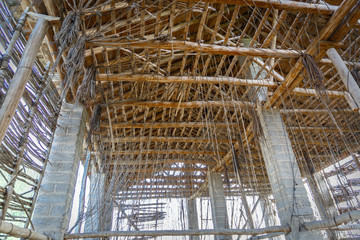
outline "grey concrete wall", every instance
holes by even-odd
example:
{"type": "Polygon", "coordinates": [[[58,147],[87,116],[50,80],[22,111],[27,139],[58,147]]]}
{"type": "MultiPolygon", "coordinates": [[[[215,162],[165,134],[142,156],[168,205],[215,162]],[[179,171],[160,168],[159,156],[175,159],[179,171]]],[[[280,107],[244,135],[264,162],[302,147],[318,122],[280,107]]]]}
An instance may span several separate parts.
{"type": "MultiPolygon", "coordinates": [[[[198,217],[196,203],[196,199],[188,199],[187,202],[187,212],[189,229],[191,230],[195,230],[199,229],[198,224],[198,217]]],[[[199,236],[190,236],[189,239],[192,240],[198,240],[200,239],[199,236]]]]}
{"type": "Polygon", "coordinates": [[[82,153],[86,119],[86,114],[81,106],[77,107],[73,105],[64,103],[61,110],[49,158],[49,161],[41,184],[32,219],[36,231],[48,235],[54,240],[62,239],[68,227],[76,181],[80,157],[82,153]]]}
{"type": "MultiPolygon", "coordinates": [[[[226,202],[223,185],[222,181],[222,177],[220,173],[208,173],[208,181],[210,200],[211,207],[212,217],[214,228],[215,229],[223,229],[228,228],[227,217],[227,213],[226,202]]],[[[215,237],[218,240],[230,239],[230,237],[226,236],[219,236],[219,235],[215,237]]]]}
{"type": "Polygon", "coordinates": [[[312,232],[306,231],[298,232],[300,223],[306,221],[311,221],[315,220],[313,211],[310,204],[305,187],[302,180],[297,162],[284,124],[279,111],[274,109],[266,110],[260,108],[259,113],[260,121],[263,129],[264,135],[260,140],[261,151],[264,158],[267,172],[281,223],[284,225],[289,224],[292,228],[292,233],[286,236],[286,239],[322,239],[321,235],[317,232],[312,232]]]}

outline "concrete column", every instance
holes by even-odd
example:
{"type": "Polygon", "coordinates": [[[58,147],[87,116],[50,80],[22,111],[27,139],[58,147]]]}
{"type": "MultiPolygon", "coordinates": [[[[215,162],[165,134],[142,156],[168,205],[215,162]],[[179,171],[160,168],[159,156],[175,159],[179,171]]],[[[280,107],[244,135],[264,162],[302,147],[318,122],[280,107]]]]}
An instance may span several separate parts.
{"type": "Polygon", "coordinates": [[[306,190],[301,177],[299,168],[287,133],[279,110],[266,110],[259,108],[259,116],[264,135],[260,140],[261,151],[264,158],[267,172],[280,219],[282,225],[290,225],[293,231],[285,237],[287,239],[322,239],[320,232],[299,231],[300,222],[315,220],[314,214],[309,201],[306,190]]]}
{"type": "Polygon", "coordinates": [[[64,234],[68,228],[72,204],[78,170],[79,163],[83,148],[83,144],[86,119],[86,114],[82,107],[64,103],[62,107],[58,121],[58,125],[56,129],[47,167],[39,191],[38,197],[36,202],[32,221],[36,231],[43,233],[49,236],[54,240],[58,240],[63,239],[64,234]]]}
{"type": "MultiPolygon", "coordinates": [[[[196,203],[196,199],[188,199],[187,202],[187,212],[188,218],[189,230],[197,230],[199,229],[198,224],[198,219],[196,203]]],[[[199,236],[190,236],[189,240],[198,240],[200,239],[199,236]]]]}
{"type": "MultiPolygon", "coordinates": [[[[257,64],[255,62],[251,61],[247,74],[246,74],[249,79],[255,79],[258,73],[260,72],[259,77],[257,78],[261,79],[265,79],[267,75],[267,72],[263,70],[260,73],[261,67],[257,64]]],[[[267,100],[267,94],[268,90],[267,87],[251,87],[252,89],[252,91],[257,91],[256,96],[260,103],[261,102],[266,102],[267,100]]],[[[245,47],[249,47],[252,40],[251,38],[244,38],[243,41],[245,47]]],[[[246,59],[244,56],[243,59],[246,59]]],[[[262,61],[262,58],[259,59],[262,61]]]]}
{"type": "Polygon", "coordinates": [[[106,175],[103,173],[99,173],[93,172],[90,179],[90,187],[89,200],[85,220],[85,232],[110,231],[112,224],[113,206],[110,195],[106,191],[106,175]]]}
{"type": "MultiPolygon", "coordinates": [[[[222,177],[220,173],[209,173],[208,176],[208,182],[210,199],[212,215],[214,229],[224,229],[228,227],[227,220],[227,214],[226,203],[223,185],[222,181],[222,177]]],[[[229,239],[229,237],[225,236],[216,236],[216,240],[222,240],[229,239]]]]}

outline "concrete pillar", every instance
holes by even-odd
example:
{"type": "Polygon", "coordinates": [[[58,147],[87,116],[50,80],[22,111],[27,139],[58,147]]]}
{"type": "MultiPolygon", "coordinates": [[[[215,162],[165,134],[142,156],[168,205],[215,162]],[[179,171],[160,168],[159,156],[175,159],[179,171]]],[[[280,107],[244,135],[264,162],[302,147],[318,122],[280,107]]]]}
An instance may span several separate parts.
{"type": "MultiPolygon", "coordinates": [[[[189,230],[195,230],[199,229],[198,224],[198,219],[196,203],[196,199],[188,199],[187,202],[187,214],[188,218],[189,230]]],[[[199,236],[190,236],[189,240],[198,240],[200,239],[199,236]]]]}
{"type": "MultiPolygon", "coordinates": [[[[265,79],[267,75],[267,72],[263,70],[260,73],[261,67],[253,61],[249,60],[251,61],[250,65],[246,74],[248,79],[255,79],[258,74],[259,74],[258,80],[259,79],[265,79]]],[[[252,89],[250,90],[255,91],[257,91],[256,96],[256,97],[259,101],[260,102],[266,102],[268,97],[267,98],[267,94],[268,90],[267,87],[251,87],[252,89]]],[[[249,47],[252,40],[251,38],[244,38],[243,41],[245,47],[249,47]]],[[[246,58],[244,57],[243,57],[244,59],[246,58]]],[[[262,58],[259,59],[262,60],[262,58]]]]}
{"type": "Polygon", "coordinates": [[[78,170],[79,163],[83,148],[83,144],[86,119],[86,114],[81,106],[75,107],[75,105],[63,103],[58,121],[58,125],[56,129],[47,167],[41,184],[32,219],[32,222],[36,231],[43,233],[49,236],[54,240],[58,240],[63,239],[64,234],[68,228],[72,204],[78,170]]]}
{"type": "Polygon", "coordinates": [[[90,180],[90,187],[89,200],[85,220],[85,232],[110,231],[112,226],[113,210],[113,205],[111,199],[110,193],[106,192],[106,175],[103,173],[92,172],[90,180]]]}
{"type": "MultiPolygon", "coordinates": [[[[228,227],[227,218],[227,214],[226,203],[223,185],[222,181],[222,177],[220,173],[209,173],[208,176],[208,182],[210,199],[212,215],[214,229],[224,229],[228,227]]],[[[229,239],[229,237],[225,236],[216,236],[216,240],[222,240],[229,239]]]]}
{"type": "Polygon", "coordinates": [[[264,158],[267,172],[280,219],[282,225],[290,225],[292,229],[291,233],[286,236],[286,239],[322,239],[320,232],[300,231],[300,222],[307,221],[311,221],[315,220],[314,214],[309,201],[306,190],[301,177],[299,167],[292,149],[288,135],[279,110],[264,110],[259,107],[259,116],[264,135],[260,140],[261,151],[264,158]]]}

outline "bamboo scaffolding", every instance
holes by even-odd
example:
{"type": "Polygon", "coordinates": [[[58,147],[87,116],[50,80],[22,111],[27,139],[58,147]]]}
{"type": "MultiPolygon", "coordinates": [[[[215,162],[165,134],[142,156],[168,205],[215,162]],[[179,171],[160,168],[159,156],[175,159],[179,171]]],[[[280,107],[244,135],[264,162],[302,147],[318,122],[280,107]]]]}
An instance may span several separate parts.
{"type": "Polygon", "coordinates": [[[212,230],[208,229],[204,230],[169,230],[147,231],[130,231],[104,232],[92,233],[70,234],[66,234],[64,239],[76,239],[85,238],[108,237],[114,237],[119,236],[127,237],[134,236],[132,237],[151,236],[188,236],[211,235],[258,235],[268,233],[276,233],[281,232],[285,234],[290,231],[290,227],[284,226],[275,226],[271,227],[256,229],[222,229],[212,230]]]}

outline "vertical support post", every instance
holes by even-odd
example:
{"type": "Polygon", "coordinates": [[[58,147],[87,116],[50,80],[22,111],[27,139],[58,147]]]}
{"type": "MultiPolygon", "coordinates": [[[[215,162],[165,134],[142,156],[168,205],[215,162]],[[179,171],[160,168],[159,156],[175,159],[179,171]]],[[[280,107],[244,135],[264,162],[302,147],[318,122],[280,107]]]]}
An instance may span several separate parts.
{"type": "Polygon", "coordinates": [[[38,52],[47,31],[49,27],[49,22],[41,17],[37,22],[36,26],[31,34],[28,42],[26,46],[18,67],[11,82],[7,93],[3,103],[0,110],[0,142],[2,142],[11,121],[19,104],[21,98],[25,89],[26,84],[32,72],[32,69],[38,52]]]}
{"type": "Polygon", "coordinates": [[[62,107],[58,121],[58,126],[56,130],[49,158],[49,163],[45,171],[41,186],[38,193],[38,197],[35,206],[32,222],[36,231],[43,233],[49,236],[54,240],[63,239],[65,233],[68,227],[76,181],[81,154],[82,154],[86,120],[86,114],[82,107],[77,107],[71,104],[64,103],[62,107]]]}
{"type": "MultiPolygon", "coordinates": [[[[220,173],[210,173],[212,172],[208,173],[208,182],[211,207],[214,229],[224,229],[228,227],[227,220],[227,212],[225,196],[222,180],[222,177],[220,173]]],[[[225,240],[229,238],[226,236],[221,236],[219,235],[214,238],[217,240],[225,240]]]]}
{"type": "MultiPolygon", "coordinates": [[[[196,204],[196,198],[194,199],[188,199],[187,202],[187,212],[188,218],[189,230],[197,230],[199,229],[198,224],[198,218],[196,204]]],[[[190,240],[198,240],[200,239],[199,236],[190,236],[190,240]]]]}
{"type": "Polygon", "coordinates": [[[360,107],[360,88],[354,78],[339,54],[336,49],[332,48],[331,48],[327,50],[327,54],[330,59],[335,67],[341,79],[352,98],[352,99],[356,106],[352,106],[352,101],[347,98],[346,99],[349,103],[349,104],[354,110],[358,110],[360,107]]]}
{"type": "Polygon", "coordinates": [[[259,116],[264,135],[260,140],[260,145],[273,194],[278,211],[280,220],[282,225],[290,224],[292,231],[286,237],[286,239],[321,239],[320,232],[299,231],[300,221],[314,221],[314,215],[306,190],[301,177],[300,170],[298,165],[284,124],[279,110],[266,110],[259,107],[259,116]]]}

